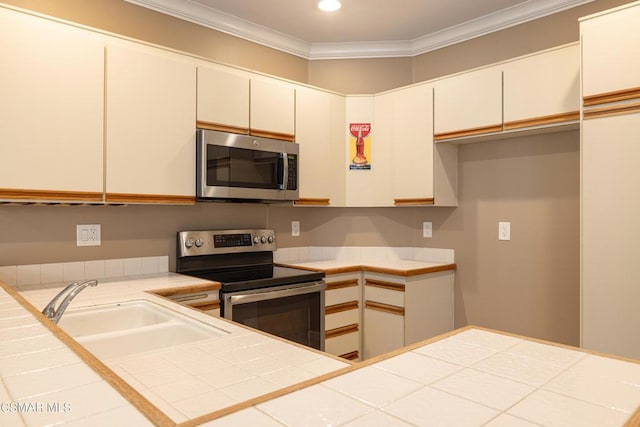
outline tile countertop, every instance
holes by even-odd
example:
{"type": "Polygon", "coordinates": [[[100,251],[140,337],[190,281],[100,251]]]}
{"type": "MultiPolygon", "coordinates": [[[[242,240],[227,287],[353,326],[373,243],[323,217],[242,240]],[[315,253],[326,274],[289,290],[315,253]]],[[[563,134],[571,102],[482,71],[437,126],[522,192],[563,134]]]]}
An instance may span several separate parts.
{"type": "MultiPolygon", "coordinates": [[[[142,291],[198,284],[193,279],[169,273],[152,277],[101,283],[97,288],[88,288],[74,300],[73,307],[142,298],[165,304],[232,332],[228,335],[108,361],[104,363],[165,414],[155,424],[240,426],[359,425],[407,426],[412,425],[556,425],[603,426],[640,425],[640,414],[636,410],[640,402],[640,363],[628,361],[470,326],[352,366],[332,358],[191,310],[142,291]]],[[[0,289],[0,375],[0,424],[10,426],[45,425],[59,422],[77,426],[116,425],[150,425],[149,421],[102,377],[10,295],[0,289]],[[30,403],[34,406],[17,410],[16,403],[30,403]]],[[[25,297],[40,309],[60,288],[23,291],[17,298],[25,297]]]]}
{"type": "Polygon", "coordinates": [[[272,426],[330,425],[351,426],[428,426],[439,425],[472,426],[636,426],[640,424],[640,364],[636,361],[626,361],[585,352],[577,349],[473,327],[466,327],[448,334],[364,362],[339,375],[327,375],[324,380],[288,394],[257,404],[207,424],[219,426],[249,425],[272,426]]]}
{"type": "Polygon", "coordinates": [[[275,262],[282,265],[334,274],[362,271],[402,276],[412,276],[456,269],[454,258],[454,251],[450,249],[399,247],[298,247],[278,249],[274,256],[275,262]]]}
{"type": "Polygon", "coordinates": [[[176,274],[167,273],[146,277],[139,277],[130,279],[101,280],[99,286],[85,289],[73,301],[66,313],[80,307],[143,299],[165,306],[228,332],[201,340],[145,352],[98,361],[92,356],[81,358],[72,349],[80,346],[72,340],[71,345],[55,333],[58,327],[47,328],[34,316],[62,289],[60,285],[21,291],[19,295],[7,288],[0,288],[0,362],[0,425],[37,426],[58,423],[73,425],[150,425],[149,421],[125,397],[137,402],[158,416],[151,421],[159,425],[171,425],[188,421],[351,365],[341,359],[269,336],[226,320],[201,313],[144,291],[206,284],[210,282],[176,274]],[[104,379],[115,378],[126,386],[119,393],[104,379]],[[42,407],[17,410],[15,405],[28,402],[42,407]],[[16,298],[33,306],[30,314],[16,298]],[[102,376],[93,371],[103,363],[102,376]],[[63,405],[59,408],[47,406],[56,403],[63,405]],[[65,411],[64,404],[69,404],[69,409],[65,411]]]}

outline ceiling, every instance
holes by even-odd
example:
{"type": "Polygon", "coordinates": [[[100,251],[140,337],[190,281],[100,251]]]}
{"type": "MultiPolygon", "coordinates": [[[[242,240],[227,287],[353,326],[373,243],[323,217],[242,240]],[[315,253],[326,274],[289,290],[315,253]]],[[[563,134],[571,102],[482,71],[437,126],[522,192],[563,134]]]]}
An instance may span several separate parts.
{"type": "Polygon", "coordinates": [[[322,12],[316,8],[317,0],[125,0],[125,1],[208,27],[308,59],[360,58],[413,56],[506,28],[593,1],[589,0],[342,0],[343,7],[335,13],[322,12]]]}

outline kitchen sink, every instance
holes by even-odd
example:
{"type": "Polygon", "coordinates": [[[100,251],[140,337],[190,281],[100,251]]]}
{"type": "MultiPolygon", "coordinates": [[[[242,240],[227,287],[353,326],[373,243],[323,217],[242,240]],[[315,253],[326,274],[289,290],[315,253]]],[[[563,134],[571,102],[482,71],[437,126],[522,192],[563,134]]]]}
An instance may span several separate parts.
{"type": "Polygon", "coordinates": [[[209,325],[160,305],[146,300],[134,300],[123,302],[68,310],[59,322],[59,326],[80,344],[100,359],[110,359],[128,355],[205,339],[230,333],[228,331],[209,325]]]}

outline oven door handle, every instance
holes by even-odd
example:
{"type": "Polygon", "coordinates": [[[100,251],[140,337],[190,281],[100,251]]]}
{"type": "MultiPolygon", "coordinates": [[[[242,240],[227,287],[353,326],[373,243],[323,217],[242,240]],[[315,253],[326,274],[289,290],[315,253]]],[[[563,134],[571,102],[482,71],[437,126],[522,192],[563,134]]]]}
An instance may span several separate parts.
{"type": "Polygon", "coordinates": [[[235,305],[262,301],[292,296],[301,295],[326,290],[326,283],[322,281],[320,282],[316,282],[312,285],[295,287],[271,291],[258,292],[244,295],[229,295],[227,300],[231,305],[235,305]]]}

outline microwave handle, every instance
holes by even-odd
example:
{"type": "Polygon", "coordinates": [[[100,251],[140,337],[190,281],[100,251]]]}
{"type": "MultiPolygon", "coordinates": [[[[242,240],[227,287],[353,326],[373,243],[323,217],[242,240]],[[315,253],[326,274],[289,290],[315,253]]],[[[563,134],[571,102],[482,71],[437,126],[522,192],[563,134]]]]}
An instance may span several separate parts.
{"type": "Polygon", "coordinates": [[[279,185],[279,189],[281,190],[285,190],[288,176],[288,168],[287,153],[283,152],[282,151],[279,155],[280,168],[279,169],[281,172],[279,185]]]}

